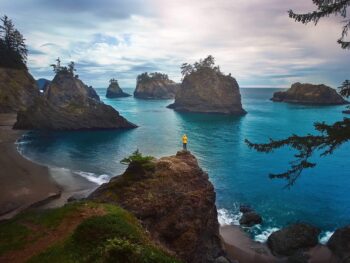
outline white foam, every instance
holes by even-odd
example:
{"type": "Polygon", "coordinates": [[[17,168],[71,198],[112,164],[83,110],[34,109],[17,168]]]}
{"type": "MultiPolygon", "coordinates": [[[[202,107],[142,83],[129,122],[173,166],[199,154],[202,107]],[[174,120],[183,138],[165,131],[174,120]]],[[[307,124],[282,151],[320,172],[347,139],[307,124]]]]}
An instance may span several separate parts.
{"type": "Polygon", "coordinates": [[[218,219],[219,223],[221,226],[230,225],[239,225],[239,219],[241,218],[242,214],[242,213],[235,214],[231,212],[226,209],[222,208],[223,209],[218,209],[218,219]]]}
{"type": "Polygon", "coordinates": [[[267,229],[261,232],[261,233],[254,236],[254,240],[258,242],[265,243],[270,235],[274,232],[278,231],[279,229],[280,228],[272,227],[271,228],[267,228],[267,229]]]}
{"type": "Polygon", "coordinates": [[[335,232],[329,231],[325,231],[327,232],[322,232],[320,236],[319,242],[322,244],[326,244],[331,237],[334,233],[335,232]]]}
{"type": "Polygon", "coordinates": [[[79,175],[85,178],[91,182],[95,183],[99,185],[101,185],[108,182],[110,178],[110,176],[106,174],[98,175],[94,174],[94,173],[79,171],[74,171],[74,173],[79,175]]]}

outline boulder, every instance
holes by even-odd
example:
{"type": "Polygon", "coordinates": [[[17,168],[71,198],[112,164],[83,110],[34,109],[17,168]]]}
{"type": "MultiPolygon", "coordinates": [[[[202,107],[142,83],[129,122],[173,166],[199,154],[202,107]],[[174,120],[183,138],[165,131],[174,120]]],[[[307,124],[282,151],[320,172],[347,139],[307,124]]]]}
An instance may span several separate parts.
{"type": "Polygon", "coordinates": [[[209,67],[207,68],[201,68],[200,70],[194,71],[184,77],[183,81],[179,90],[176,94],[174,103],[167,107],[180,112],[214,113],[241,115],[247,112],[242,108],[240,91],[239,90],[239,86],[235,78],[230,75],[226,75],[209,67]]]}
{"type": "Polygon", "coordinates": [[[239,221],[240,225],[247,226],[247,227],[251,227],[257,224],[261,224],[262,222],[262,217],[260,215],[253,211],[249,211],[251,212],[246,212],[244,213],[239,221]]]}
{"type": "Polygon", "coordinates": [[[136,126],[125,119],[112,107],[101,102],[97,94],[92,87],[87,86],[80,80],[76,78],[67,72],[59,72],[55,77],[48,87],[43,97],[36,100],[35,104],[24,111],[18,112],[17,121],[14,126],[15,129],[34,129],[57,130],[73,130],[102,129],[135,128],[136,126]]]}
{"type": "Polygon", "coordinates": [[[127,97],[131,96],[131,95],[124,92],[123,91],[120,87],[117,81],[111,81],[111,82],[108,88],[107,87],[106,97],[109,98],[114,98],[127,97]]]}
{"type": "Polygon", "coordinates": [[[254,210],[248,205],[240,205],[240,212],[244,214],[245,213],[249,212],[253,212],[254,210]]]}
{"type": "Polygon", "coordinates": [[[180,151],[175,156],[165,157],[140,164],[132,162],[123,175],[112,178],[110,182],[99,187],[89,198],[95,201],[118,204],[135,215],[149,231],[152,237],[168,250],[174,253],[183,261],[193,263],[206,262],[210,263],[219,262],[226,262],[219,235],[219,226],[215,201],[215,194],[213,186],[208,179],[208,175],[200,168],[195,157],[189,151],[180,151]]]}
{"type": "Polygon", "coordinates": [[[348,104],[347,100],[344,100],[342,96],[338,94],[336,90],[322,84],[320,85],[315,85],[306,83],[304,84],[298,83],[294,83],[291,88],[286,91],[275,92],[271,100],[275,102],[282,102],[303,104],[326,105],[337,105],[348,104]]]}
{"type": "Polygon", "coordinates": [[[14,69],[0,68],[0,113],[7,113],[16,112],[20,110],[23,110],[33,105],[35,100],[40,97],[40,93],[35,80],[30,74],[27,69],[14,69]]]}
{"type": "Polygon", "coordinates": [[[319,229],[308,224],[298,223],[299,224],[294,224],[273,233],[268,237],[267,244],[273,254],[277,256],[290,256],[294,255],[301,249],[307,249],[316,246],[318,243],[318,237],[320,233],[319,229]]]}
{"type": "Polygon", "coordinates": [[[350,262],[350,226],[346,226],[346,227],[336,230],[327,243],[327,245],[332,252],[338,257],[340,263],[341,262],[350,262]]]}
{"type": "Polygon", "coordinates": [[[138,76],[136,88],[134,92],[134,97],[141,99],[173,99],[176,93],[180,86],[180,85],[169,79],[167,75],[159,73],[152,73],[149,75],[146,73],[144,73],[138,76]],[[141,77],[145,75],[147,77],[141,77]]]}

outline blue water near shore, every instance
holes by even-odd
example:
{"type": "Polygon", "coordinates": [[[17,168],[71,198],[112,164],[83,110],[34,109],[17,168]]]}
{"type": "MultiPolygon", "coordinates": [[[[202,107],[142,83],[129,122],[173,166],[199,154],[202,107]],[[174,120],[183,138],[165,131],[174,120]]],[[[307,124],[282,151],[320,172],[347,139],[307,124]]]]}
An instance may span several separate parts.
{"type": "MultiPolygon", "coordinates": [[[[258,153],[248,148],[244,142],[246,138],[254,142],[264,142],[271,138],[283,138],[293,133],[301,135],[314,132],[312,124],[316,121],[324,121],[330,123],[342,119],[344,106],[307,106],[279,103],[274,103],[269,100],[276,89],[241,89],[242,103],[249,114],[240,117],[216,115],[182,114],[166,108],[172,101],[138,100],[133,98],[105,99],[105,89],[97,89],[102,100],[116,108],[126,118],[140,127],[126,131],[53,132],[31,132],[25,135],[19,147],[21,152],[30,159],[50,166],[67,168],[97,182],[103,182],[111,176],[121,174],[126,167],[120,164],[120,160],[138,148],[141,152],[158,157],[175,154],[181,147],[181,137],[185,132],[189,138],[189,150],[196,155],[202,168],[207,171],[216,191],[220,220],[223,223],[237,224],[239,216],[238,208],[240,204],[249,204],[264,217],[264,223],[250,230],[257,240],[263,241],[271,231],[297,221],[308,222],[321,228],[325,236],[338,227],[350,224],[350,188],[349,143],[342,146],[331,156],[320,158],[317,154],[313,160],[317,162],[316,168],[305,171],[295,185],[290,189],[284,189],[286,182],[281,180],[272,180],[267,177],[270,172],[281,172],[288,168],[288,162],[293,160],[293,151],[284,148],[271,154],[258,153]]],[[[125,89],[126,92],[132,93],[132,89],[125,89]]]]}

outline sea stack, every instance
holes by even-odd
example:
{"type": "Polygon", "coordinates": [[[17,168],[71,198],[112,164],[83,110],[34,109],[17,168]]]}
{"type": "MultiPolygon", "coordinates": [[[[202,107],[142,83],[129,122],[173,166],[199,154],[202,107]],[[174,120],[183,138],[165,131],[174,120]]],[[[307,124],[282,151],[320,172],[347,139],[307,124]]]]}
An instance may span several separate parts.
{"type": "Polygon", "coordinates": [[[215,202],[215,194],[213,186],[208,179],[208,175],[200,168],[195,157],[189,151],[180,151],[175,156],[165,157],[158,159],[150,159],[140,156],[130,163],[124,174],[112,178],[110,182],[99,187],[89,198],[94,201],[106,203],[117,204],[134,214],[148,230],[153,238],[158,241],[169,251],[175,253],[178,258],[185,262],[197,263],[204,262],[212,263],[217,262],[231,262],[225,259],[219,235],[219,227],[215,202]]]}
{"type": "Polygon", "coordinates": [[[142,74],[137,77],[137,83],[136,88],[134,92],[134,97],[141,99],[173,99],[180,85],[169,79],[168,75],[156,72],[148,74],[147,72],[142,74]]]}
{"type": "Polygon", "coordinates": [[[101,102],[95,90],[90,86],[85,85],[84,83],[65,68],[57,72],[55,78],[48,86],[42,98],[37,99],[35,104],[26,110],[18,112],[17,121],[14,126],[15,129],[35,129],[58,130],[72,130],[103,129],[134,128],[136,126],[125,119],[112,107],[101,102]]]}
{"type": "Polygon", "coordinates": [[[26,68],[21,69],[11,68],[4,68],[0,67],[0,113],[7,113],[16,112],[20,110],[24,110],[34,104],[35,100],[40,96],[40,93],[35,80],[30,74],[26,68]]]}
{"type": "Polygon", "coordinates": [[[197,62],[193,65],[185,64],[182,67],[182,72],[184,77],[180,88],[176,95],[174,103],[167,107],[180,112],[215,113],[241,115],[247,112],[242,108],[241,97],[238,82],[230,75],[225,75],[220,71],[219,67],[214,65],[214,59],[211,55],[205,59],[197,62]]]}
{"type": "Polygon", "coordinates": [[[336,90],[329,87],[323,84],[317,85],[306,83],[303,84],[298,82],[293,84],[289,90],[285,91],[275,92],[271,100],[275,102],[282,102],[302,104],[325,105],[337,105],[348,104],[348,102],[339,95],[336,90]]]}
{"type": "Polygon", "coordinates": [[[131,96],[131,95],[124,92],[123,91],[120,87],[118,81],[118,80],[114,79],[114,78],[110,80],[110,84],[108,88],[107,87],[106,97],[109,98],[116,98],[127,97],[131,96]]]}

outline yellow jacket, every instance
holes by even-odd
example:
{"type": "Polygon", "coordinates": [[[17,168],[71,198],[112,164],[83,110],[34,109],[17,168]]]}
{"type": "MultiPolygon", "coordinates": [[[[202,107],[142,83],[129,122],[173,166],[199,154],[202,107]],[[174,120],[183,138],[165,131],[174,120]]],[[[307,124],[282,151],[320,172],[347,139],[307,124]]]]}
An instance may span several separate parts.
{"type": "Polygon", "coordinates": [[[187,144],[188,140],[187,136],[185,134],[182,138],[183,143],[186,144],[187,144]]]}

